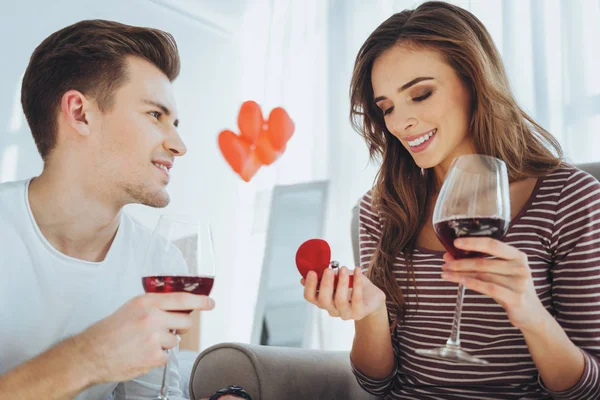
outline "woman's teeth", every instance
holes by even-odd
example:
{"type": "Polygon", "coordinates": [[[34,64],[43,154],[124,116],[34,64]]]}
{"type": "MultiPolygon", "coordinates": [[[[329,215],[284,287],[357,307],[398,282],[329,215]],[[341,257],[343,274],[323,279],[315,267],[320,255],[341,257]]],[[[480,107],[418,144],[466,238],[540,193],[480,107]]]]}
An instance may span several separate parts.
{"type": "Polygon", "coordinates": [[[432,131],[427,134],[420,137],[412,141],[409,141],[408,143],[410,147],[413,147],[421,145],[423,143],[431,138],[437,131],[437,129],[432,131]]]}

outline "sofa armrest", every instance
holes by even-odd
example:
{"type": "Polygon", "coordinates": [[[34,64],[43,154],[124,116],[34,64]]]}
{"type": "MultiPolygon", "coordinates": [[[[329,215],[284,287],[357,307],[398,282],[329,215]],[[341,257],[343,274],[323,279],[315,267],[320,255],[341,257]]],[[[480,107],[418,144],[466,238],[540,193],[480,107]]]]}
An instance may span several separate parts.
{"type": "Polygon", "coordinates": [[[201,353],[194,365],[190,385],[190,400],[198,400],[208,397],[220,388],[235,384],[241,386],[256,400],[303,400],[307,399],[318,400],[344,399],[349,400],[369,400],[375,398],[360,388],[351,370],[348,352],[337,352],[229,343],[224,343],[210,347],[201,353]]]}

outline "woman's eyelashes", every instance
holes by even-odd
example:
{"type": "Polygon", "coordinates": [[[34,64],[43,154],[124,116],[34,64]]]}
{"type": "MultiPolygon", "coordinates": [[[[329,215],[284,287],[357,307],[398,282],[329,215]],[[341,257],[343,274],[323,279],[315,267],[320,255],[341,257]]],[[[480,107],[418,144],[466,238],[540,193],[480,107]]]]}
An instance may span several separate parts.
{"type": "Polygon", "coordinates": [[[421,102],[425,100],[431,96],[433,92],[434,91],[427,91],[425,94],[415,97],[412,98],[412,101],[417,102],[421,102]]]}
{"type": "MultiPolygon", "coordinates": [[[[416,102],[422,102],[427,99],[433,94],[433,90],[428,90],[428,91],[421,95],[414,97],[411,98],[411,101],[416,102]]],[[[393,106],[390,107],[386,109],[382,109],[383,113],[384,116],[389,114],[393,111],[395,107],[393,106]]]]}

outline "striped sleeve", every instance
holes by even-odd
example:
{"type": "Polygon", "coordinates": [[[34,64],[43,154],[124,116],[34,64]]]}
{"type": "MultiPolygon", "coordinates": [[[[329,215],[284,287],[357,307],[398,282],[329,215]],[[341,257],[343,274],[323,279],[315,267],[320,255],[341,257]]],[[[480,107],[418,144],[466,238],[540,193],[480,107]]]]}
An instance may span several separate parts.
{"type": "MultiPolygon", "coordinates": [[[[381,225],[378,217],[372,208],[372,203],[371,192],[368,192],[361,200],[359,208],[359,246],[360,266],[363,271],[367,270],[372,257],[374,253],[381,234],[381,225]]],[[[350,359],[352,370],[360,386],[366,391],[373,395],[383,397],[391,391],[398,370],[397,357],[394,357],[395,363],[392,373],[388,376],[383,378],[374,378],[365,374],[356,367],[354,363],[350,359]]]]}
{"type": "Polygon", "coordinates": [[[562,392],[554,392],[547,389],[540,378],[539,383],[546,392],[556,399],[600,399],[600,183],[590,175],[581,171],[576,171],[569,178],[563,188],[557,207],[551,246],[554,256],[554,264],[551,271],[553,279],[552,288],[552,297],[556,319],[572,341],[583,352],[585,360],[584,372],[578,383],[570,389],[562,392]]]}
{"type": "Polygon", "coordinates": [[[381,236],[381,225],[378,217],[372,207],[372,191],[370,191],[366,194],[365,194],[360,202],[359,211],[359,246],[360,266],[363,271],[367,270],[372,257],[376,249],[379,240],[381,236]]]}
{"type": "Polygon", "coordinates": [[[395,363],[394,368],[391,374],[387,377],[379,379],[368,376],[359,370],[351,360],[350,361],[352,370],[356,378],[358,383],[364,390],[373,395],[380,397],[384,397],[391,391],[398,369],[397,363],[395,363]]]}

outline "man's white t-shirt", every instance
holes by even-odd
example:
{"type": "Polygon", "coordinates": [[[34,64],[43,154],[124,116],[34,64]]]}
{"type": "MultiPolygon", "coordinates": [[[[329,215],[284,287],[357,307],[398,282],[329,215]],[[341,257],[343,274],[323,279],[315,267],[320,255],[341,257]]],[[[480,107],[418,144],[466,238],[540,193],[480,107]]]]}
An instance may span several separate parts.
{"type": "MultiPolygon", "coordinates": [[[[105,260],[101,262],[87,262],[61,254],[45,239],[35,221],[29,205],[28,190],[30,180],[0,184],[0,375],[43,352],[67,337],[78,334],[96,322],[110,315],[132,298],[143,293],[141,278],[144,274],[144,258],[150,242],[151,231],[123,213],[117,233],[105,260]]],[[[112,396],[119,400],[155,399],[162,383],[162,366],[130,382],[105,384],[92,387],[77,396],[75,400],[104,400],[112,396]]],[[[169,385],[171,397],[175,399],[180,398],[178,367],[176,357],[172,356],[170,363],[169,385]]]]}

